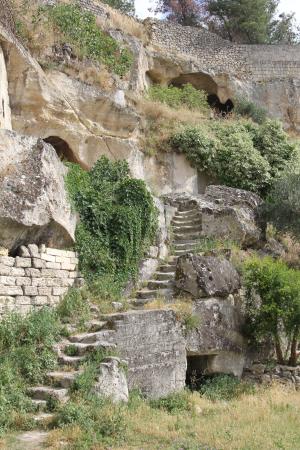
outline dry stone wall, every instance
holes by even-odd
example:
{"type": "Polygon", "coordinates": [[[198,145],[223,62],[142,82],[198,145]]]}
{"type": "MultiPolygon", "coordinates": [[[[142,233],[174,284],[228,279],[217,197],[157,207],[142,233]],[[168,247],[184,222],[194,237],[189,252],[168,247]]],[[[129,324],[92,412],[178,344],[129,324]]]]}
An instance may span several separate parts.
{"type": "Polygon", "coordinates": [[[78,270],[78,259],[76,253],[72,251],[54,249],[32,244],[20,247],[19,256],[14,257],[4,256],[0,256],[0,316],[9,311],[17,311],[21,313],[27,313],[33,308],[45,306],[55,306],[70,287],[82,285],[83,281],[78,270]]]}

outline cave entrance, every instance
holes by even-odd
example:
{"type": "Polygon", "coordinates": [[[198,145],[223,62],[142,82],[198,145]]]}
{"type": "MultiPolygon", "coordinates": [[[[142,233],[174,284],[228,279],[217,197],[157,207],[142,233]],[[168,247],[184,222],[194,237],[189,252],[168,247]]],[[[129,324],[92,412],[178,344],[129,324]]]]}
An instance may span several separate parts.
{"type": "Polygon", "coordinates": [[[187,365],[186,380],[186,384],[189,388],[193,390],[197,390],[204,382],[209,376],[209,372],[208,371],[211,359],[216,355],[187,355],[187,365]]]}
{"type": "Polygon", "coordinates": [[[78,161],[70,147],[66,141],[57,136],[50,136],[42,140],[47,143],[50,144],[54,147],[58,156],[61,161],[67,161],[69,162],[78,163],[78,161]]]}
{"type": "Polygon", "coordinates": [[[232,112],[234,108],[234,105],[231,99],[229,99],[224,103],[221,102],[219,98],[216,94],[209,94],[207,98],[208,103],[212,109],[216,112],[216,114],[223,116],[226,116],[232,112]]]}
{"type": "Polygon", "coordinates": [[[205,91],[207,94],[207,99],[208,103],[215,113],[217,115],[224,117],[231,113],[234,108],[233,100],[229,99],[224,103],[221,102],[218,96],[218,86],[211,76],[203,73],[192,73],[190,74],[183,74],[171,80],[168,84],[177,87],[181,87],[189,82],[196,89],[205,91]]]}

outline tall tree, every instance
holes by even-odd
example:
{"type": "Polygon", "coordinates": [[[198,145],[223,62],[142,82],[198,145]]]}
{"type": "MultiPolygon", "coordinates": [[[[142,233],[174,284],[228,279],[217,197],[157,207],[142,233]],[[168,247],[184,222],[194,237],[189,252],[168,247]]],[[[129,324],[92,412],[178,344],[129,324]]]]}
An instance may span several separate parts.
{"type": "Polygon", "coordinates": [[[165,15],[166,19],[172,21],[179,23],[186,26],[195,26],[199,24],[199,20],[201,16],[202,12],[202,7],[203,1],[191,0],[158,0],[157,5],[155,10],[157,13],[161,13],[165,15]]]}
{"type": "Polygon", "coordinates": [[[292,43],[297,42],[297,33],[294,26],[294,14],[283,14],[277,18],[277,12],[279,0],[205,0],[206,17],[205,19],[210,30],[219,34],[223,37],[232,41],[240,43],[254,44],[275,43],[283,42],[292,43]]]}

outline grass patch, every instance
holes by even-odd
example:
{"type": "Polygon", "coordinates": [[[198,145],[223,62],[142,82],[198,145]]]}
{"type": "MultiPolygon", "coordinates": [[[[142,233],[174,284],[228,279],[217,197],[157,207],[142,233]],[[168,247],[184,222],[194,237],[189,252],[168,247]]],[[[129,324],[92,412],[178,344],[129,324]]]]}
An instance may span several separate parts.
{"type": "Polygon", "coordinates": [[[241,381],[237,378],[233,376],[229,375],[225,375],[221,374],[207,379],[202,384],[199,389],[200,393],[206,398],[212,401],[223,400],[229,401],[240,397],[245,394],[254,394],[255,390],[254,385],[248,382],[241,381]]]}
{"type": "Polygon", "coordinates": [[[208,112],[209,108],[207,101],[207,92],[194,88],[190,83],[186,83],[182,88],[178,88],[173,86],[168,86],[154,85],[149,88],[148,93],[148,98],[153,101],[162,103],[172,108],[177,109],[184,107],[189,110],[193,111],[208,112]]]}

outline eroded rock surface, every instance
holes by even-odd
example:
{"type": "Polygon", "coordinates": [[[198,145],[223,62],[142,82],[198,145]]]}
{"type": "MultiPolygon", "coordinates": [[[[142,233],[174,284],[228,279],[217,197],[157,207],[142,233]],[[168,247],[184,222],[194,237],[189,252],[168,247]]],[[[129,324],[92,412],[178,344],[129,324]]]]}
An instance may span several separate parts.
{"type": "Polygon", "coordinates": [[[37,138],[21,136],[14,132],[6,130],[0,130],[0,157],[1,161],[0,178],[0,245],[13,251],[21,245],[29,243],[43,243],[50,247],[61,248],[70,246],[73,242],[76,223],[76,217],[72,211],[64,185],[64,178],[67,169],[59,159],[53,147],[37,138]]]}
{"type": "Polygon", "coordinates": [[[121,359],[114,357],[109,357],[104,359],[101,363],[99,367],[99,375],[96,383],[94,387],[93,392],[97,395],[107,397],[111,399],[114,403],[123,402],[128,402],[129,395],[127,381],[125,373],[121,363],[121,359]]]}
{"type": "Polygon", "coordinates": [[[183,293],[191,294],[194,298],[209,297],[215,296],[220,297],[226,297],[230,294],[237,292],[240,287],[240,278],[237,272],[231,263],[227,259],[216,257],[194,255],[189,253],[178,258],[176,272],[176,287],[183,293]]]}

